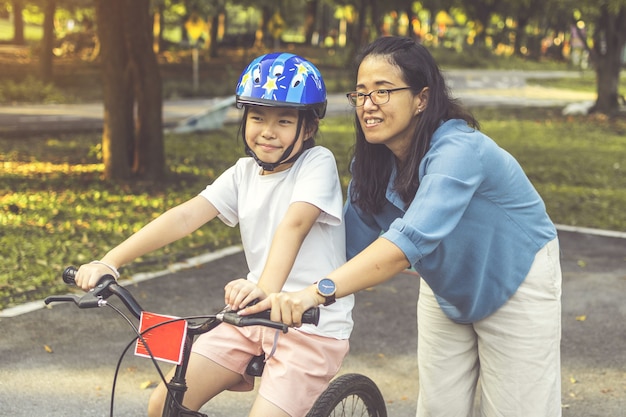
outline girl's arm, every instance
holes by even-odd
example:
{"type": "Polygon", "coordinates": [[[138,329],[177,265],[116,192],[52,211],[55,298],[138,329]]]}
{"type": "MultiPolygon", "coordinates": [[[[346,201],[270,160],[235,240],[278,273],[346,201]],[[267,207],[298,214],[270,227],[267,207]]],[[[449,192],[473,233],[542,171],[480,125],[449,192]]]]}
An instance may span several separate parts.
{"type": "MultiPolygon", "coordinates": [[[[409,262],[400,248],[390,241],[381,237],[374,242],[349,261],[326,276],[336,283],[336,297],[339,298],[378,284],[383,283],[410,266],[409,262]]],[[[300,326],[302,313],[308,309],[321,304],[325,301],[323,297],[317,293],[316,286],[312,285],[300,291],[291,293],[278,293],[272,294],[261,302],[242,311],[242,315],[252,314],[269,309],[273,310],[271,316],[272,320],[279,321],[289,325],[300,326]]]]}
{"type": "Polygon", "coordinates": [[[285,215],[278,226],[272,239],[267,261],[256,286],[245,279],[231,281],[225,288],[225,302],[235,310],[243,307],[255,299],[261,300],[266,298],[268,294],[280,292],[295,262],[296,257],[304,240],[315,223],[321,213],[320,209],[314,205],[304,202],[294,202],[289,206],[285,215]]]}
{"type": "Polygon", "coordinates": [[[81,266],[76,277],[76,282],[78,286],[85,290],[93,288],[101,276],[111,272],[110,266],[116,269],[125,264],[139,257],[186,236],[217,216],[218,211],[205,197],[197,196],[167,211],[135,233],[119,245],[108,252],[101,260],[102,264],[94,263],[81,266]]]}

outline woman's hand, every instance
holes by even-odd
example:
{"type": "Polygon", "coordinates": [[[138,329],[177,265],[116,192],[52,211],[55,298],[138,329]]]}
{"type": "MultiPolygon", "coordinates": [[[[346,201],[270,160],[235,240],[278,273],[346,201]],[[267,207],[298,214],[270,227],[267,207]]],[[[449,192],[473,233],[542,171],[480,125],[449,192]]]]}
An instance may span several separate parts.
{"type": "Polygon", "coordinates": [[[264,291],[251,281],[244,279],[238,279],[228,283],[225,287],[225,303],[234,310],[239,310],[249,304],[256,299],[260,301],[266,299],[267,295],[264,291]]]}
{"type": "Polygon", "coordinates": [[[284,323],[289,326],[298,327],[302,326],[302,315],[305,311],[322,303],[321,297],[317,293],[314,285],[301,291],[289,293],[284,292],[271,294],[262,301],[239,312],[242,315],[248,315],[271,309],[271,320],[284,323]]]}

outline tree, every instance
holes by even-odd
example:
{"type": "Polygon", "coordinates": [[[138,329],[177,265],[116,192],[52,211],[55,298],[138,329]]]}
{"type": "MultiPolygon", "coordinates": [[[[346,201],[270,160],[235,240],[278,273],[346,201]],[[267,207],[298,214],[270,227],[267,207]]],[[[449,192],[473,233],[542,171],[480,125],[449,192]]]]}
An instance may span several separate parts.
{"type": "Polygon", "coordinates": [[[20,45],[25,44],[24,28],[23,9],[23,0],[13,0],[12,6],[13,12],[13,20],[14,32],[13,43],[20,45]]]}
{"type": "Polygon", "coordinates": [[[42,29],[43,27],[43,35],[40,46],[39,61],[39,71],[41,79],[46,83],[51,82],[53,77],[53,61],[54,55],[53,50],[56,38],[55,27],[55,16],[57,8],[64,8],[69,10],[73,10],[77,8],[84,8],[91,5],[91,0],[32,0],[29,5],[38,9],[44,14],[42,29]]]}
{"type": "MultiPolygon", "coordinates": [[[[519,56],[523,56],[522,47],[525,40],[527,43],[526,30],[527,26],[534,20],[544,15],[546,2],[545,0],[513,0],[515,1],[506,2],[508,11],[516,20],[514,47],[514,53],[519,56]]],[[[528,49],[538,56],[539,50],[541,48],[535,47],[536,48],[529,47],[528,49]]]]}
{"type": "Polygon", "coordinates": [[[608,115],[616,114],[620,106],[619,85],[623,51],[626,44],[626,0],[550,0],[550,3],[556,3],[569,10],[570,25],[575,28],[579,20],[585,22],[588,31],[591,35],[591,42],[583,36],[584,44],[590,55],[591,63],[596,73],[597,100],[590,111],[608,115]]]}
{"type": "Polygon", "coordinates": [[[41,44],[40,57],[40,73],[42,80],[46,83],[52,82],[53,68],[53,50],[55,37],[54,28],[54,17],[56,9],[56,0],[45,0],[43,8],[44,13],[43,32],[43,36],[41,44]]]}
{"type": "Polygon", "coordinates": [[[611,115],[615,114],[619,109],[620,102],[619,89],[620,72],[622,63],[622,53],[626,44],[626,1],[622,0],[601,1],[598,7],[593,36],[592,61],[595,66],[597,79],[597,100],[592,110],[596,112],[611,115]]]}
{"type": "Polygon", "coordinates": [[[162,123],[162,91],[160,74],[156,57],[153,51],[152,28],[149,0],[96,0],[96,11],[98,34],[101,45],[101,51],[104,109],[104,120],[102,146],[105,169],[104,174],[106,179],[128,179],[134,176],[145,179],[157,180],[163,177],[165,170],[165,165],[162,123]]]}
{"type": "Polygon", "coordinates": [[[306,42],[311,45],[316,28],[316,18],[319,0],[307,0],[305,4],[305,8],[304,29],[306,42]]]}

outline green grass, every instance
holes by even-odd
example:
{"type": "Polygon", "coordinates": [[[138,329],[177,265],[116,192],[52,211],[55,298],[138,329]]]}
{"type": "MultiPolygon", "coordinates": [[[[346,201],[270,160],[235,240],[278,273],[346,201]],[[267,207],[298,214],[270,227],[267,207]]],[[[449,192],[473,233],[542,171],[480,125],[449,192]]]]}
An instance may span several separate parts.
{"type": "MultiPolygon", "coordinates": [[[[595,72],[591,70],[588,70],[584,72],[580,72],[578,76],[567,78],[556,78],[534,79],[527,80],[530,85],[536,85],[559,89],[572,90],[596,93],[597,91],[597,82],[595,72]]],[[[619,94],[626,97],[626,71],[622,71],[620,75],[618,90],[619,94]]]]}
{"type": "MultiPolygon", "coordinates": [[[[59,272],[68,264],[78,264],[99,258],[109,249],[163,211],[194,196],[242,155],[242,146],[236,138],[237,126],[227,126],[224,130],[207,134],[167,135],[166,142],[169,177],[164,183],[109,183],[101,181],[102,166],[98,158],[100,136],[96,134],[55,135],[15,139],[0,139],[0,248],[0,308],[68,290],[59,282],[59,272]]],[[[626,213],[621,208],[626,206],[626,143],[623,138],[626,128],[624,120],[598,121],[592,118],[568,119],[561,117],[557,110],[484,108],[476,110],[484,131],[518,159],[545,200],[550,215],[556,223],[612,230],[626,231],[626,213]]],[[[238,229],[226,227],[216,219],[191,236],[143,258],[123,269],[124,275],[161,268],[176,261],[239,242],[238,229]]],[[[344,188],[349,181],[348,164],[353,138],[352,121],[344,116],[324,120],[318,143],[327,146],[335,152],[344,188]]]]}

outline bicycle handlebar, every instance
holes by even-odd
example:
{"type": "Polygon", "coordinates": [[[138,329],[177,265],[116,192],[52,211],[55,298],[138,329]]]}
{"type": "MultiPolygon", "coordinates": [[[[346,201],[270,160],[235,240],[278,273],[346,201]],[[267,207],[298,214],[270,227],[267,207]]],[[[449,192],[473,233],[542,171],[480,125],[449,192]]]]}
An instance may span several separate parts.
{"type": "MultiPolygon", "coordinates": [[[[44,302],[48,304],[52,302],[73,302],[80,308],[92,308],[99,307],[106,304],[105,300],[114,294],[122,301],[133,316],[139,319],[143,309],[129,291],[123,287],[119,285],[112,275],[108,274],[101,277],[96,286],[90,291],[80,297],[75,295],[57,296],[47,297],[44,302]]],[[[63,280],[66,284],[75,285],[75,276],[77,272],[77,268],[73,266],[69,266],[64,271],[62,275],[63,280]]]]}
{"type": "MultiPolygon", "coordinates": [[[[80,308],[91,308],[100,307],[106,304],[106,300],[112,295],[116,295],[124,304],[134,317],[139,318],[144,310],[129,291],[122,286],[120,286],[112,275],[103,275],[94,288],[82,296],[73,295],[53,296],[47,297],[44,302],[47,305],[53,302],[72,302],[80,308]]],[[[215,316],[219,320],[240,327],[256,325],[262,325],[267,327],[276,328],[286,332],[288,328],[284,323],[275,322],[270,320],[270,310],[249,316],[240,316],[234,311],[223,311],[215,316]]],[[[305,323],[317,325],[319,322],[319,307],[314,307],[304,312],[301,323],[305,323]]],[[[77,268],[73,266],[69,266],[64,271],[62,275],[63,280],[66,284],[75,285],[75,276],[77,272],[77,268]]]]}

